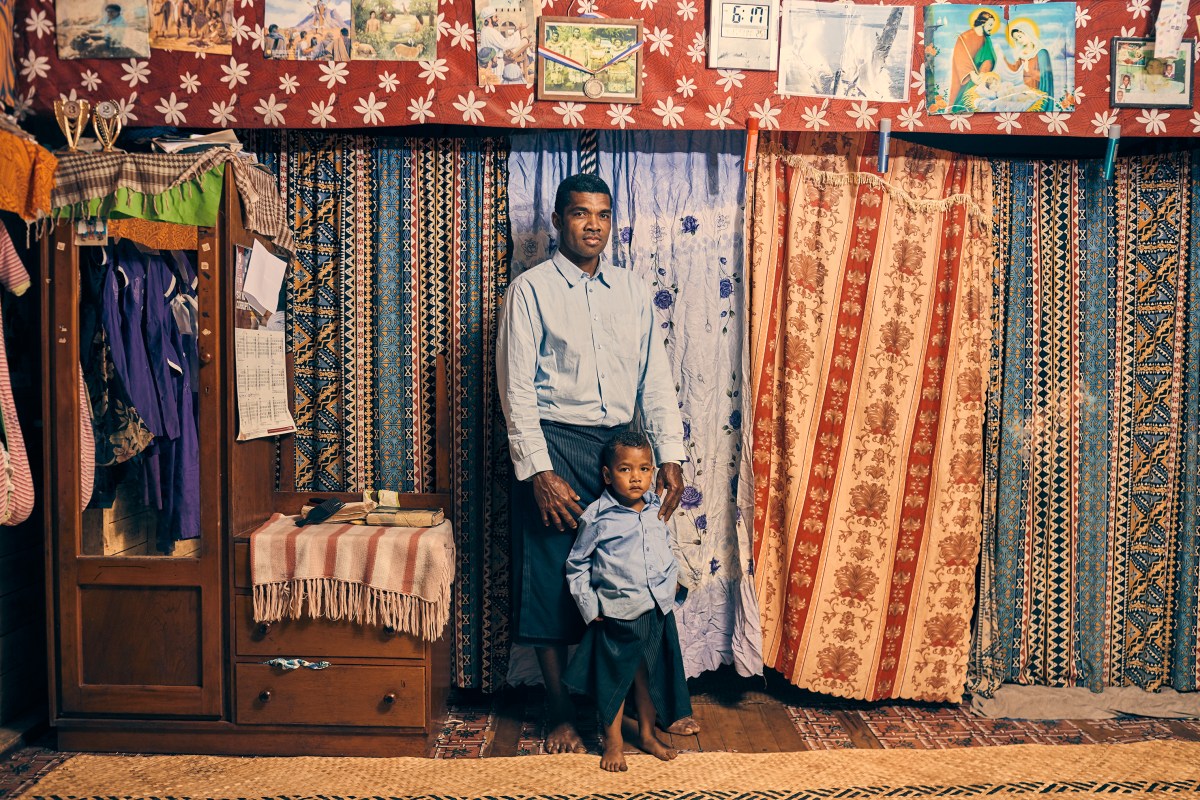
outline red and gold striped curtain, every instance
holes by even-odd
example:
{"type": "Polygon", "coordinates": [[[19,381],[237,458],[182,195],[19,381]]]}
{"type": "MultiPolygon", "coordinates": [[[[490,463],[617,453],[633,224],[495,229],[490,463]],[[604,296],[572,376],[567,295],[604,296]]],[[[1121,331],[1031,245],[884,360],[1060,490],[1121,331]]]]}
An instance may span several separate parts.
{"type": "Polygon", "coordinates": [[[981,528],[982,442],[991,306],[991,172],[987,161],[894,141],[889,172],[877,173],[875,136],[786,134],[767,139],[758,156],[750,197],[750,380],[753,388],[754,568],[762,619],[764,661],[800,687],[845,697],[958,700],[964,686],[981,528]]]}

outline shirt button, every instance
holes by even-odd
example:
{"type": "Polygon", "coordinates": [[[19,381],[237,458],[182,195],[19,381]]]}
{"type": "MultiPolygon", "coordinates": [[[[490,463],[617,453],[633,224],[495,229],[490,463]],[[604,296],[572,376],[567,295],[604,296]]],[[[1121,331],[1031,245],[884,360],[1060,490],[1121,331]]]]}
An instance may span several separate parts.
{"type": "Polygon", "coordinates": [[[603,345],[598,345],[598,349],[601,350],[603,350],[603,345]]]}

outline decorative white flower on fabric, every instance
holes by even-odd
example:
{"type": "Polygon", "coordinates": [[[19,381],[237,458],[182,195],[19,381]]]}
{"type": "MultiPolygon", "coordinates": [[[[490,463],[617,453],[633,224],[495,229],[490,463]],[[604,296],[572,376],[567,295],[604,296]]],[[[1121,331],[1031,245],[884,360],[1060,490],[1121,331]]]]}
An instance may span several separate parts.
{"type": "Polygon", "coordinates": [[[381,91],[390,93],[396,91],[399,85],[398,76],[394,73],[385,70],[379,77],[378,85],[381,91]]]}
{"type": "Polygon", "coordinates": [[[971,129],[970,115],[962,114],[949,114],[942,117],[949,122],[952,131],[966,131],[971,129]]]}
{"type": "Polygon", "coordinates": [[[234,41],[240,45],[247,38],[251,35],[251,28],[246,24],[244,16],[239,16],[228,26],[228,30],[234,41]]]}
{"type": "Polygon", "coordinates": [[[199,49],[193,52],[193,57],[199,60],[206,60],[207,52],[201,49],[199,49]]]}
{"type": "Polygon", "coordinates": [[[1099,112],[1094,115],[1092,122],[1094,134],[1101,136],[1106,136],[1110,127],[1116,123],[1118,116],[1117,111],[1108,111],[1106,112],[1099,112]]]}
{"type": "Polygon", "coordinates": [[[59,97],[63,102],[74,101],[78,101],[79,99],[76,88],[72,88],[69,94],[61,93],[60,91],[59,97]]]}
{"type": "Polygon", "coordinates": [[[287,109],[287,104],[276,101],[275,94],[272,92],[266,100],[262,100],[254,106],[254,111],[262,117],[264,125],[275,126],[279,126],[285,124],[285,120],[282,112],[287,109]]]}
{"type": "Polygon", "coordinates": [[[1102,56],[1107,55],[1107,49],[1104,41],[1099,37],[1094,37],[1090,39],[1083,52],[1079,54],[1078,59],[1080,66],[1086,71],[1090,71],[1095,64],[1099,62],[1102,56]]]}
{"type": "Polygon", "coordinates": [[[562,118],[562,123],[569,127],[577,127],[583,123],[583,118],[582,113],[585,109],[583,104],[567,101],[562,101],[553,106],[552,110],[562,118]]]}
{"type": "Polygon", "coordinates": [[[18,94],[16,100],[13,112],[14,116],[18,121],[22,121],[28,116],[32,106],[32,102],[37,88],[31,86],[25,95],[18,94]]]}
{"type": "Polygon", "coordinates": [[[716,80],[716,84],[722,88],[727,93],[731,92],[733,88],[741,88],[746,75],[741,70],[733,69],[718,69],[718,73],[720,77],[716,80]]]}
{"type": "Polygon", "coordinates": [[[420,60],[418,63],[421,68],[420,77],[425,79],[427,84],[431,84],[436,80],[445,80],[448,71],[447,60],[443,58],[432,60],[420,60]]]}
{"type": "Polygon", "coordinates": [[[1128,27],[1122,26],[1119,36],[1122,38],[1129,38],[1137,36],[1136,29],[1135,27],[1128,27]]]}
{"type": "Polygon", "coordinates": [[[299,82],[297,78],[289,73],[285,73],[280,76],[279,83],[279,87],[282,92],[286,94],[294,94],[298,90],[299,82]]]}
{"type": "Polygon", "coordinates": [[[138,117],[134,110],[139,92],[133,91],[128,98],[120,98],[115,101],[117,106],[118,116],[123,125],[127,124],[132,121],[137,121],[138,117]]]}
{"type": "Polygon", "coordinates": [[[239,8],[253,8],[255,0],[240,0],[239,8]]]}
{"type": "Polygon", "coordinates": [[[925,72],[922,70],[912,70],[910,73],[910,87],[916,91],[919,97],[925,95],[925,72]]]}
{"type": "Polygon", "coordinates": [[[617,104],[608,108],[606,112],[610,119],[610,124],[623,130],[630,124],[635,122],[633,115],[633,106],[626,104],[617,104]]]}
{"type": "Polygon", "coordinates": [[[36,35],[39,40],[45,35],[51,34],[54,29],[54,23],[50,21],[47,14],[41,10],[31,10],[26,19],[26,31],[33,35],[36,35]]]}
{"type": "Polygon", "coordinates": [[[1136,117],[1136,121],[1144,125],[1147,134],[1152,135],[1157,135],[1166,131],[1166,123],[1170,116],[1168,113],[1162,112],[1158,109],[1148,109],[1136,117]]]}
{"type": "Polygon", "coordinates": [[[801,116],[805,123],[804,127],[816,131],[820,131],[822,125],[827,126],[831,124],[826,118],[828,100],[820,106],[815,105],[807,107],[804,111],[801,116]]]}
{"type": "Polygon", "coordinates": [[[534,102],[534,96],[531,94],[521,101],[511,102],[507,111],[510,118],[510,123],[524,128],[529,124],[534,122],[534,118],[531,112],[534,102]]]}
{"type": "Polygon", "coordinates": [[[1129,0],[1126,5],[1127,11],[1136,19],[1146,17],[1149,11],[1150,5],[1150,0],[1129,0]]]}
{"type": "Polygon", "coordinates": [[[540,0],[540,5],[543,12],[552,7],[555,0],[540,0]]]}
{"type": "Polygon", "coordinates": [[[379,100],[377,101],[373,92],[370,92],[367,98],[359,98],[359,103],[353,107],[356,112],[362,115],[364,124],[370,125],[382,123],[384,118],[383,111],[386,107],[386,102],[379,100]]]}
{"type": "Polygon", "coordinates": [[[482,123],[484,119],[482,110],[485,105],[484,100],[476,99],[473,89],[465,96],[459,95],[456,102],[453,103],[453,107],[460,111],[464,122],[470,123],[474,122],[478,123],[482,123]]]}
{"type": "Polygon", "coordinates": [[[46,77],[50,69],[48,58],[31,52],[28,56],[24,56],[19,60],[22,65],[21,74],[29,82],[46,77]]]}
{"type": "Polygon", "coordinates": [[[225,77],[220,79],[222,82],[226,83],[231,91],[235,90],[239,84],[246,84],[249,74],[249,68],[247,63],[238,63],[235,57],[231,57],[228,65],[221,65],[221,71],[225,73],[225,77]]]}
{"type": "Polygon", "coordinates": [[[657,101],[653,109],[653,113],[661,117],[663,126],[673,128],[679,127],[683,122],[682,117],[682,113],[686,108],[681,105],[675,105],[673,97],[667,96],[665,99],[657,101]]]}
{"type": "Polygon", "coordinates": [[[215,125],[222,127],[228,127],[235,122],[235,112],[237,100],[237,94],[231,96],[228,100],[215,102],[211,106],[209,112],[215,125]]]}
{"type": "Polygon", "coordinates": [[[917,127],[923,127],[922,115],[919,108],[909,107],[899,111],[899,124],[911,132],[917,127]]]}
{"type": "Polygon", "coordinates": [[[638,5],[641,10],[645,10],[653,8],[658,0],[637,0],[638,5]]]}
{"type": "Polygon", "coordinates": [[[1068,116],[1064,112],[1056,111],[1039,114],[1039,119],[1046,124],[1049,132],[1056,134],[1063,134],[1068,132],[1068,116]]]}
{"type": "Polygon", "coordinates": [[[322,128],[326,128],[331,123],[337,122],[332,112],[336,101],[336,95],[331,93],[326,101],[316,101],[312,102],[308,111],[313,125],[318,125],[322,128]]]}
{"type": "Polygon", "coordinates": [[[325,83],[327,88],[331,90],[338,84],[345,84],[349,71],[346,62],[323,62],[318,66],[324,75],[317,80],[325,83]]]}
{"type": "Polygon", "coordinates": [[[995,115],[996,126],[1006,133],[1010,133],[1015,129],[1022,128],[1022,124],[1019,119],[1019,114],[1016,112],[1003,112],[995,115]]]}
{"type": "Polygon", "coordinates": [[[1076,9],[1075,25],[1077,29],[1085,28],[1091,19],[1090,12],[1085,5],[1081,5],[1077,4],[1076,9]]]}
{"type": "Polygon", "coordinates": [[[1083,86],[1076,86],[1071,94],[1073,95],[1076,101],[1076,106],[1082,103],[1086,97],[1085,91],[1083,86]]]}
{"type": "Polygon", "coordinates": [[[97,73],[89,69],[84,71],[81,75],[81,84],[88,92],[94,92],[102,84],[102,80],[97,73]]]}
{"type": "Polygon", "coordinates": [[[698,14],[696,4],[690,0],[680,0],[677,4],[677,15],[686,21],[690,21],[698,14]]]}
{"type": "Polygon", "coordinates": [[[596,13],[596,3],[592,0],[578,0],[577,7],[577,15],[591,15],[596,13]]]}
{"type": "Polygon", "coordinates": [[[782,108],[772,108],[771,103],[771,98],[765,98],[761,104],[755,104],[752,111],[749,112],[749,116],[759,120],[759,125],[760,129],[765,130],[778,129],[779,125],[778,116],[781,114],[782,108]]]}
{"type": "Polygon", "coordinates": [[[1200,112],[1194,112],[1191,121],[1193,133],[1200,133],[1200,112]]]}
{"type": "Polygon", "coordinates": [[[148,60],[144,61],[139,61],[132,57],[127,64],[122,64],[122,70],[126,73],[121,79],[129,84],[132,89],[136,89],[138,83],[148,83],[150,74],[148,60]]]}
{"type": "Polygon", "coordinates": [[[261,50],[266,51],[266,36],[267,30],[262,24],[256,24],[250,36],[252,50],[261,50]]]}
{"type": "Polygon", "coordinates": [[[473,46],[474,40],[474,31],[471,26],[461,22],[455,22],[450,32],[452,46],[460,47],[468,50],[473,46]]]}
{"type": "Polygon", "coordinates": [[[706,42],[704,32],[697,32],[694,36],[692,42],[689,46],[687,52],[688,56],[693,63],[698,63],[704,60],[706,53],[706,42]]]}
{"type": "Polygon", "coordinates": [[[710,126],[717,127],[722,131],[733,125],[731,114],[732,97],[727,97],[723,104],[714,104],[709,106],[705,115],[709,122],[710,126]]]}
{"type": "Polygon", "coordinates": [[[448,35],[451,28],[451,24],[446,18],[444,12],[439,12],[436,18],[437,24],[437,34],[436,38],[439,40],[444,36],[448,35]]]}
{"type": "Polygon", "coordinates": [[[655,26],[654,31],[645,35],[646,41],[650,43],[650,52],[661,52],[665,57],[669,55],[673,42],[674,35],[669,30],[655,26]]]}
{"type": "Polygon", "coordinates": [[[868,101],[861,100],[854,103],[852,107],[846,112],[848,116],[855,120],[856,128],[871,129],[875,127],[874,115],[878,113],[877,109],[870,107],[868,101]]]}
{"type": "Polygon", "coordinates": [[[436,90],[431,89],[426,97],[416,97],[411,100],[408,107],[411,119],[419,124],[423,124],[426,120],[436,115],[432,108],[432,103],[436,90]]]}
{"type": "Polygon", "coordinates": [[[172,91],[168,98],[162,99],[154,108],[161,113],[168,124],[177,125],[186,125],[186,119],[184,111],[188,106],[188,103],[177,99],[176,94],[172,91]]]}
{"type": "Polygon", "coordinates": [[[681,94],[684,98],[688,98],[692,97],[696,89],[696,85],[695,81],[688,77],[682,77],[677,80],[677,93],[681,94]]]}

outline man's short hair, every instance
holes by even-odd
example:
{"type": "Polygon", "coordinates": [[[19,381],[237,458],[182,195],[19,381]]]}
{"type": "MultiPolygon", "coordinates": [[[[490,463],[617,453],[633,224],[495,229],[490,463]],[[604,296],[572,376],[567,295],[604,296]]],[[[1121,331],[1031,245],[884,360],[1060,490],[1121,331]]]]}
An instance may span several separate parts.
{"type": "Polygon", "coordinates": [[[985,10],[979,12],[975,17],[972,23],[972,27],[977,27],[988,20],[996,20],[996,16],[989,11],[985,10]]]}
{"type": "Polygon", "coordinates": [[[278,31],[278,24],[273,23],[268,26],[268,33],[274,33],[278,31]]]}
{"type": "Polygon", "coordinates": [[[561,218],[564,213],[572,193],[591,193],[602,194],[609,197],[611,203],[612,195],[608,185],[604,180],[593,174],[586,173],[573,175],[563,180],[558,186],[555,201],[555,212],[561,218]]]}
{"type": "Polygon", "coordinates": [[[342,28],[339,33],[343,36],[348,36],[349,32],[347,28],[342,28]]]}
{"type": "Polygon", "coordinates": [[[616,434],[607,442],[602,451],[602,465],[611,469],[616,461],[618,447],[624,447],[635,449],[652,449],[649,440],[642,431],[630,428],[626,428],[616,434]]]}
{"type": "Polygon", "coordinates": [[[120,5],[115,3],[105,4],[104,11],[110,11],[120,16],[122,9],[120,5]]]}

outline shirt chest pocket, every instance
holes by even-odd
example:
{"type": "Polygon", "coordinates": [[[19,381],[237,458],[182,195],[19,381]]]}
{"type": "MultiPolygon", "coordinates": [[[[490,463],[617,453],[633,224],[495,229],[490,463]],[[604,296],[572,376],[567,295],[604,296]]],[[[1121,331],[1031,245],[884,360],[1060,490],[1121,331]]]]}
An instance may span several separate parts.
{"type": "Polygon", "coordinates": [[[611,356],[625,363],[638,364],[641,356],[641,337],[636,314],[630,312],[604,314],[594,326],[596,344],[599,351],[609,352],[611,356]]]}

